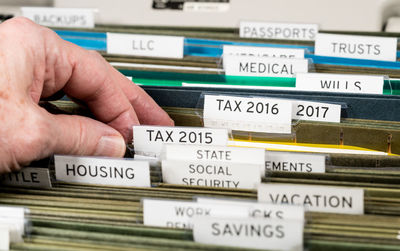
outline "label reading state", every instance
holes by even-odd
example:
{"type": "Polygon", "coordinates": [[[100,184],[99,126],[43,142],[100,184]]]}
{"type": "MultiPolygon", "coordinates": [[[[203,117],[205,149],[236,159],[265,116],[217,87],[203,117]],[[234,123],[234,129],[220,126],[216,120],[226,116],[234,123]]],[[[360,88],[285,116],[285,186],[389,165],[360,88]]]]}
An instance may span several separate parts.
{"type": "Polygon", "coordinates": [[[326,163],[326,156],[321,154],[313,154],[295,153],[285,152],[265,151],[265,171],[268,172],[272,171],[293,172],[318,173],[325,173],[326,163]]]}
{"type": "Polygon", "coordinates": [[[302,40],[314,40],[316,35],[318,32],[318,24],[298,24],[282,23],[260,22],[255,22],[241,21],[240,24],[240,37],[250,38],[271,39],[279,39],[302,40]]]}
{"type": "Polygon", "coordinates": [[[168,36],[142,35],[129,34],[115,33],[107,33],[107,53],[111,54],[115,54],[137,56],[159,57],[170,58],[183,58],[184,46],[184,37],[168,36]]]}
{"type": "Polygon", "coordinates": [[[0,178],[0,183],[2,184],[14,186],[30,187],[51,188],[51,182],[49,172],[49,170],[45,168],[40,168],[26,167],[20,171],[2,175],[0,178]]]}
{"type": "Polygon", "coordinates": [[[293,108],[292,111],[292,119],[300,120],[315,121],[330,122],[334,122],[339,123],[341,116],[341,105],[335,104],[322,103],[305,101],[292,101],[293,108]]]}
{"type": "Polygon", "coordinates": [[[173,127],[151,126],[133,126],[133,140],[135,152],[144,155],[148,155],[159,156],[162,151],[163,144],[180,144],[203,145],[215,145],[226,146],[228,141],[228,131],[225,129],[201,128],[191,127],[173,127]]]}
{"type": "Polygon", "coordinates": [[[72,8],[56,8],[34,7],[22,7],[21,10],[23,16],[28,18],[38,24],[46,26],[55,27],[83,28],[94,28],[95,24],[94,15],[94,9],[72,8]]]}
{"type": "Polygon", "coordinates": [[[372,76],[358,75],[336,74],[314,73],[300,73],[296,75],[296,90],[308,91],[331,92],[355,93],[358,94],[383,94],[384,76],[372,76]]]}
{"type": "Polygon", "coordinates": [[[303,250],[303,231],[304,225],[303,221],[283,220],[265,219],[261,218],[235,219],[204,217],[196,217],[194,220],[193,234],[195,242],[235,247],[264,249],[267,247],[272,250],[303,250]]]}
{"type": "Polygon", "coordinates": [[[300,49],[278,48],[272,47],[250,46],[241,46],[227,45],[223,45],[223,56],[229,55],[240,56],[265,57],[288,58],[304,58],[304,49],[300,49]]]}
{"type": "Polygon", "coordinates": [[[229,55],[224,55],[223,62],[224,69],[226,75],[231,76],[244,76],[267,77],[293,77],[297,73],[307,73],[309,68],[307,59],[292,59],[264,57],[243,56],[229,55]]]}
{"type": "Polygon", "coordinates": [[[260,169],[260,165],[237,163],[210,161],[189,161],[167,160],[162,160],[162,170],[163,182],[170,184],[194,186],[221,187],[219,188],[231,188],[254,189],[261,182],[260,169]]]}
{"type": "Polygon", "coordinates": [[[274,133],[291,133],[291,127],[292,105],[291,101],[277,99],[263,98],[250,98],[227,96],[205,95],[204,108],[204,127],[213,127],[228,128],[236,130],[274,133]]]}
{"type": "Polygon", "coordinates": [[[55,163],[55,169],[56,179],[60,181],[76,183],[102,185],[109,185],[131,187],[150,187],[150,172],[149,163],[144,161],[139,161],[124,159],[107,158],[97,157],[90,157],[68,156],[54,155],[55,163]]]}
{"type": "Polygon", "coordinates": [[[315,46],[315,55],[338,57],[350,58],[392,61],[396,61],[397,45],[397,38],[366,36],[343,35],[318,33],[316,37],[315,46]]]}
{"type": "Polygon", "coordinates": [[[262,184],[258,188],[258,201],[277,204],[292,204],[305,206],[308,211],[333,213],[356,214],[364,214],[364,193],[363,189],[358,188],[319,186],[313,185],[262,184]]]}

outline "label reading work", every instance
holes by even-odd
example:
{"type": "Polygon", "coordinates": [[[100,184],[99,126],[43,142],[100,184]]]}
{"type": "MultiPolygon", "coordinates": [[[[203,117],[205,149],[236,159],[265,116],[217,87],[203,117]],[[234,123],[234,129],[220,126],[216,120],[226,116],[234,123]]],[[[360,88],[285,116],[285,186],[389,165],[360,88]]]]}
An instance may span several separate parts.
{"type": "Polygon", "coordinates": [[[331,92],[337,92],[363,94],[383,94],[384,76],[371,76],[361,75],[339,74],[311,73],[300,73],[296,75],[296,90],[308,91],[331,92]]]}
{"type": "Polygon", "coordinates": [[[62,155],[54,155],[55,163],[55,169],[56,179],[60,181],[76,183],[102,185],[110,185],[132,187],[150,187],[150,172],[149,163],[145,161],[137,161],[133,160],[99,157],[62,156],[62,155]]]}
{"type": "Polygon", "coordinates": [[[291,127],[292,105],[291,101],[267,98],[251,98],[228,96],[205,95],[204,106],[204,126],[207,127],[228,128],[236,130],[274,133],[291,133],[291,127]]]}
{"type": "Polygon", "coordinates": [[[325,173],[326,163],[326,155],[318,154],[295,153],[287,152],[265,151],[265,171],[268,172],[272,171],[293,172],[318,173],[325,173]]]}
{"type": "Polygon", "coordinates": [[[36,23],[44,26],[55,27],[83,28],[94,28],[95,24],[94,15],[94,9],[74,8],[58,8],[48,7],[50,8],[42,7],[22,7],[21,10],[23,16],[30,19],[36,23]]]}
{"type": "Polygon", "coordinates": [[[277,204],[292,204],[305,206],[308,211],[333,213],[356,214],[364,214],[364,192],[362,188],[335,187],[311,185],[272,184],[261,184],[258,188],[258,201],[277,204]]]}
{"type": "Polygon", "coordinates": [[[318,32],[318,24],[296,24],[284,23],[262,22],[255,22],[241,21],[240,24],[240,37],[249,38],[272,39],[278,39],[301,40],[314,40],[316,35],[318,32]]]}
{"type": "Polygon", "coordinates": [[[330,34],[318,33],[316,37],[315,46],[315,55],[326,56],[351,58],[377,60],[390,61],[396,61],[397,45],[397,38],[391,37],[362,36],[348,35],[330,34]]]}
{"type": "Polygon", "coordinates": [[[293,107],[292,112],[292,119],[299,120],[315,121],[330,122],[334,122],[339,123],[341,118],[341,105],[315,102],[303,101],[297,100],[293,100],[292,103],[293,107]]]}
{"type": "Polygon", "coordinates": [[[0,183],[2,184],[14,186],[30,187],[51,188],[51,182],[48,168],[42,168],[26,167],[21,170],[22,171],[4,174],[0,177],[0,183]]]}
{"type": "Polygon", "coordinates": [[[280,58],[304,58],[304,49],[279,48],[274,47],[254,46],[243,46],[227,45],[223,45],[223,56],[229,55],[240,56],[265,57],[280,58]]]}
{"type": "Polygon", "coordinates": [[[184,46],[184,37],[167,36],[145,35],[128,34],[116,33],[107,33],[107,54],[115,54],[137,56],[159,57],[170,58],[183,58],[184,46]]]}

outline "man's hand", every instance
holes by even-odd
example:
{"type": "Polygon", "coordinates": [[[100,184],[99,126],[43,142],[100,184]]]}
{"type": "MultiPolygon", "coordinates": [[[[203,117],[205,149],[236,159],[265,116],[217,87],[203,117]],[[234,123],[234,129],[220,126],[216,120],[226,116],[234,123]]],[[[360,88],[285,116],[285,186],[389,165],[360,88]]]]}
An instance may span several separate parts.
{"type": "Polygon", "coordinates": [[[53,154],[96,155],[122,157],[125,151],[125,142],[132,139],[132,125],[145,124],[173,125],[173,121],[167,115],[145,92],[113,68],[96,52],[85,50],[60,38],[51,30],[40,26],[24,18],[15,18],[0,24],[0,172],[12,171],[29,162],[46,157],[53,154]],[[85,102],[99,121],[79,116],[59,115],[50,114],[38,105],[39,99],[51,96],[61,89],[69,96],[85,102]]]}

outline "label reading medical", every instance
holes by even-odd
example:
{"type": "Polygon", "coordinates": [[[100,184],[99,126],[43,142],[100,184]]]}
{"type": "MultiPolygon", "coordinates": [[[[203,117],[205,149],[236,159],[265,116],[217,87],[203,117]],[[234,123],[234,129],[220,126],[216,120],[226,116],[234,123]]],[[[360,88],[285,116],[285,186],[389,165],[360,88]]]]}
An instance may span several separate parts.
{"type": "Polygon", "coordinates": [[[137,56],[159,57],[168,58],[183,58],[184,46],[184,37],[168,36],[144,35],[129,34],[115,33],[107,33],[107,54],[115,54],[137,56]]]}
{"type": "Polygon", "coordinates": [[[285,23],[263,22],[257,22],[241,21],[240,24],[240,37],[249,38],[272,39],[278,39],[301,40],[314,40],[316,35],[318,32],[318,24],[297,24],[285,23]]]}
{"type": "Polygon", "coordinates": [[[193,186],[205,186],[210,187],[231,188],[254,189],[261,183],[260,165],[227,162],[207,161],[192,161],[170,160],[162,160],[162,172],[163,182],[170,184],[193,186]]]}
{"type": "Polygon", "coordinates": [[[55,163],[55,169],[56,179],[60,181],[76,183],[102,185],[109,185],[131,187],[150,187],[150,172],[149,163],[145,161],[140,161],[124,159],[97,157],[90,157],[70,156],[54,155],[55,163]]]}
{"type": "Polygon", "coordinates": [[[133,126],[133,140],[135,152],[144,155],[160,156],[163,144],[178,144],[201,145],[215,145],[226,146],[228,141],[228,130],[226,129],[203,128],[197,127],[174,127],[152,126],[133,126]]]}
{"type": "Polygon", "coordinates": [[[50,8],[42,7],[22,7],[21,10],[23,16],[30,19],[36,23],[44,26],[55,27],[81,28],[94,28],[95,24],[94,15],[94,9],[76,8],[60,8],[48,7],[50,8]]]}
{"type": "Polygon", "coordinates": [[[360,36],[352,35],[326,34],[322,33],[318,33],[316,37],[315,46],[315,55],[350,58],[391,61],[396,61],[397,47],[397,38],[393,37],[360,36]]]}
{"type": "Polygon", "coordinates": [[[320,154],[294,153],[296,152],[287,152],[265,151],[265,171],[268,172],[274,171],[289,172],[294,172],[317,173],[325,173],[326,163],[326,155],[320,154]]]}
{"type": "Polygon", "coordinates": [[[334,213],[355,214],[364,214],[364,191],[360,188],[339,187],[329,186],[307,185],[275,184],[261,184],[258,188],[258,201],[276,204],[292,204],[305,206],[307,210],[318,212],[334,213]]]}
{"type": "Polygon", "coordinates": [[[296,75],[296,89],[304,91],[334,92],[336,93],[340,92],[344,93],[367,94],[383,94],[384,76],[371,76],[361,75],[339,74],[311,73],[300,73],[296,75]]]}
{"type": "Polygon", "coordinates": [[[292,103],[293,106],[292,111],[292,119],[299,120],[317,121],[328,122],[334,122],[339,123],[341,116],[341,105],[315,102],[303,101],[297,100],[293,100],[292,103]]]}
{"type": "Polygon", "coordinates": [[[272,47],[256,46],[243,46],[227,45],[223,45],[223,56],[229,55],[240,56],[266,57],[279,58],[304,58],[304,49],[281,48],[272,47]]]}
{"type": "Polygon", "coordinates": [[[291,126],[292,106],[291,101],[268,98],[250,98],[230,96],[205,95],[204,106],[204,126],[207,127],[228,128],[234,130],[250,131],[272,133],[291,133],[291,126]]]}
{"type": "Polygon", "coordinates": [[[43,168],[26,167],[20,170],[21,171],[5,174],[0,177],[0,183],[2,184],[14,186],[30,187],[51,188],[51,182],[49,173],[49,169],[43,168]]]}

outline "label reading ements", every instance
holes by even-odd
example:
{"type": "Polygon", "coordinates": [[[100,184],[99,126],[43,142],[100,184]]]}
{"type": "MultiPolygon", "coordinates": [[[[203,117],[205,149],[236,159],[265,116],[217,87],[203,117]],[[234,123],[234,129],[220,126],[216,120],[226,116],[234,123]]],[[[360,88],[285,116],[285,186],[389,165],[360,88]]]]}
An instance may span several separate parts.
{"type": "Polygon", "coordinates": [[[234,219],[207,217],[196,217],[194,220],[193,234],[195,242],[210,244],[236,247],[251,248],[265,249],[266,247],[271,250],[303,250],[303,231],[304,223],[303,221],[281,220],[257,218],[243,219],[234,219]]]}
{"type": "Polygon", "coordinates": [[[250,98],[227,96],[205,95],[204,108],[204,127],[212,127],[229,128],[233,130],[253,131],[257,132],[278,133],[291,133],[291,127],[292,105],[290,101],[277,99],[265,98],[250,98]]]}
{"type": "Polygon", "coordinates": [[[277,204],[291,204],[304,205],[308,211],[334,213],[357,214],[364,214],[364,193],[363,189],[357,188],[325,186],[309,185],[272,184],[261,184],[258,188],[258,201],[277,204]]]}
{"type": "Polygon", "coordinates": [[[207,161],[190,161],[168,160],[162,160],[162,170],[163,182],[170,184],[194,186],[220,187],[225,188],[231,188],[254,189],[261,182],[260,165],[227,162],[207,161]]]}
{"type": "Polygon", "coordinates": [[[321,154],[292,153],[288,152],[265,151],[265,171],[268,172],[272,171],[295,172],[318,173],[325,173],[326,163],[326,156],[321,154]]]}
{"type": "Polygon", "coordinates": [[[384,76],[372,76],[358,75],[336,74],[314,73],[300,73],[296,75],[296,90],[308,91],[337,92],[363,94],[383,94],[384,76]]]}
{"type": "Polygon", "coordinates": [[[314,40],[316,35],[318,32],[318,24],[297,24],[283,23],[261,22],[255,22],[241,21],[240,24],[240,37],[250,38],[271,39],[279,39],[302,40],[314,40]]]}
{"type": "Polygon", "coordinates": [[[384,37],[364,36],[346,35],[330,34],[318,33],[316,37],[315,46],[315,55],[326,56],[350,58],[365,59],[389,61],[396,61],[397,45],[397,38],[384,37]]]}
{"type": "Polygon", "coordinates": [[[223,65],[226,75],[231,76],[243,76],[266,77],[293,77],[297,73],[304,73],[308,72],[309,65],[307,59],[288,59],[284,58],[262,57],[244,56],[228,55],[224,55],[223,61],[223,65]]]}
{"type": "Polygon", "coordinates": [[[23,242],[23,238],[22,238],[25,233],[25,208],[19,207],[0,206],[0,226],[3,226],[9,229],[9,234],[10,242],[23,242]]]}
{"type": "Polygon", "coordinates": [[[38,24],[46,26],[55,27],[83,28],[94,28],[95,24],[94,15],[94,9],[74,8],[58,8],[48,7],[50,8],[42,7],[22,7],[21,10],[23,16],[28,18],[38,24]]]}
{"type": "Polygon", "coordinates": [[[135,152],[144,155],[148,155],[159,156],[162,150],[163,144],[180,144],[203,145],[215,145],[226,146],[228,141],[228,131],[225,129],[220,129],[193,127],[173,127],[151,126],[133,126],[133,140],[135,152]]]}
{"type": "Polygon", "coordinates": [[[2,184],[16,186],[30,187],[51,188],[51,182],[49,172],[49,170],[45,168],[40,168],[26,167],[20,170],[22,171],[4,174],[0,177],[0,183],[2,184]]]}
{"type": "Polygon", "coordinates": [[[291,102],[293,106],[292,113],[292,119],[301,120],[316,121],[331,122],[335,122],[339,123],[341,116],[341,105],[335,104],[322,103],[305,101],[295,100],[291,102]]]}
{"type": "Polygon", "coordinates": [[[227,45],[223,45],[223,56],[229,55],[242,56],[262,57],[291,58],[304,58],[304,49],[279,48],[274,47],[254,46],[243,46],[227,45]]]}
{"type": "Polygon", "coordinates": [[[0,225],[0,250],[3,251],[7,251],[9,250],[10,242],[10,234],[9,230],[7,226],[4,226],[0,225]]]}
{"type": "Polygon", "coordinates": [[[55,155],[55,172],[57,180],[67,182],[88,184],[103,185],[110,185],[132,187],[150,187],[150,172],[149,163],[145,161],[139,161],[124,159],[97,157],[90,157],[68,156],[55,155]]]}
{"type": "Polygon", "coordinates": [[[115,54],[137,56],[159,57],[170,58],[183,58],[184,44],[184,37],[167,36],[145,35],[128,34],[116,33],[107,33],[107,53],[111,54],[115,54]]]}

